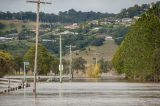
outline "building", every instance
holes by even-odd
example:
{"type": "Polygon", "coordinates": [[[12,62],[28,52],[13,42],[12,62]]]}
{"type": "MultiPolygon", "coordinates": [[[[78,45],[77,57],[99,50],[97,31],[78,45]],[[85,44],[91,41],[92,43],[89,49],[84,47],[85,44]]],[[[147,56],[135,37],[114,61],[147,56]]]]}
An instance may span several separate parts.
{"type": "Polygon", "coordinates": [[[13,40],[13,38],[1,37],[0,36],[0,41],[8,41],[13,40]]]}
{"type": "Polygon", "coordinates": [[[113,40],[112,36],[107,36],[106,35],[105,40],[113,40]]]}
{"type": "Polygon", "coordinates": [[[78,29],[79,27],[77,23],[75,23],[71,25],[64,26],[65,29],[78,29]]]}

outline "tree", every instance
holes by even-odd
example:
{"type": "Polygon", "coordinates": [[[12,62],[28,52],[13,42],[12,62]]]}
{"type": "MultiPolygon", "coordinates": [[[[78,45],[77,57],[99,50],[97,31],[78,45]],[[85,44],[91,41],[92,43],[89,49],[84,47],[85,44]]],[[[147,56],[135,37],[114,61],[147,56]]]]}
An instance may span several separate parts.
{"type": "Polygon", "coordinates": [[[98,63],[99,63],[101,71],[102,72],[106,73],[112,69],[112,63],[108,61],[106,61],[102,58],[101,58],[98,63]]]}
{"type": "Polygon", "coordinates": [[[6,25],[2,23],[0,23],[0,29],[3,29],[6,25]]]}
{"type": "Polygon", "coordinates": [[[154,7],[144,14],[141,17],[131,28],[129,32],[126,36],[120,47],[114,56],[112,61],[114,66],[117,71],[121,73],[125,73],[128,78],[133,79],[140,79],[144,81],[146,80],[150,80],[153,76],[153,71],[154,73],[155,69],[153,69],[153,60],[158,61],[152,58],[155,56],[156,57],[158,57],[157,53],[156,55],[155,53],[155,50],[160,48],[160,18],[159,20],[160,7],[158,7],[154,6],[154,7]],[[154,56],[152,55],[155,54],[155,55],[154,56]]]}
{"type": "Polygon", "coordinates": [[[59,73],[59,60],[55,58],[51,61],[51,69],[54,74],[55,72],[55,75],[58,75],[59,73]]]}
{"type": "Polygon", "coordinates": [[[34,36],[36,34],[28,29],[24,28],[22,30],[18,35],[18,39],[21,40],[27,40],[34,36]]]}
{"type": "Polygon", "coordinates": [[[106,40],[103,38],[98,38],[94,40],[93,40],[91,44],[95,46],[100,46],[104,44],[102,43],[106,40]]]}
{"type": "Polygon", "coordinates": [[[19,73],[20,75],[20,68],[23,68],[23,57],[21,56],[16,55],[14,58],[14,66],[17,74],[18,71],[19,73]]]}
{"type": "MultiPolygon", "coordinates": [[[[45,47],[39,44],[38,47],[38,66],[37,70],[38,74],[45,74],[45,75],[49,72],[51,68],[51,64],[55,63],[53,62],[54,58],[47,50],[45,47]]],[[[32,70],[32,72],[34,68],[34,64],[35,50],[35,46],[32,46],[27,52],[24,57],[24,59],[30,63],[30,67],[32,70]]]]}
{"type": "Polygon", "coordinates": [[[0,77],[2,77],[6,74],[12,71],[13,69],[13,58],[11,54],[5,51],[0,51],[0,77]]]}
{"type": "MultiPolygon", "coordinates": [[[[72,69],[77,71],[77,73],[79,69],[80,70],[84,71],[86,67],[85,68],[85,63],[86,65],[87,61],[81,57],[77,57],[79,58],[74,58],[72,64],[72,69]]],[[[73,75],[73,74],[72,73],[72,75],[73,75]]]]}
{"type": "Polygon", "coordinates": [[[156,83],[160,78],[160,49],[156,49],[153,55],[153,71],[154,69],[153,74],[153,79],[156,83]]]}

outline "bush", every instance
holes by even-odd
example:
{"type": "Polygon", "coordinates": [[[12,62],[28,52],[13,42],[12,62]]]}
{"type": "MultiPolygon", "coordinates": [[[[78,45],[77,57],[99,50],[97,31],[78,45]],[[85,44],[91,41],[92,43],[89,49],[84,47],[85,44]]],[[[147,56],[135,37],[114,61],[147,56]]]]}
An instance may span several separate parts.
{"type": "Polygon", "coordinates": [[[96,65],[92,65],[88,68],[87,73],[86,73],[88,77],[93,78],[99,78],[100,76],[101,70],[100,69],[100,65],[98,64],[96,65]]]}

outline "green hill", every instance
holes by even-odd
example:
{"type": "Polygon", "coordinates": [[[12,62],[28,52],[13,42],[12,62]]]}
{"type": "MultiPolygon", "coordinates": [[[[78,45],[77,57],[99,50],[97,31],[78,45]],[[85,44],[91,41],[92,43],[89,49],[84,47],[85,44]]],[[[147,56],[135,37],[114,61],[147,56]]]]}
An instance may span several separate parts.
{"type": "MultiPolygon", "coordinates": [[[[117,43],[116,45],[114,41],[115,40],[107,40],[107,42],[106,40],[102,46],[95,47],[97,46],[90,46],[85,49],[87,50],[79,51],[73,51],[73,58],[77,57],[81,57],[85,59],[86,61],[87,59],[87,64],[89,65],[93,63],[94,62],[93,58],[95,58],[95,53],[100,53],[97,55],[98,59],[98,60],[103,57],[105,60],[110,61],[112,60],[113,56],[116,51],[118,47],[117,43]]],[[[69,58],[69,54],[68,54],[64,56],[65,57],[63,58],[68,60],[69,58]]]]}

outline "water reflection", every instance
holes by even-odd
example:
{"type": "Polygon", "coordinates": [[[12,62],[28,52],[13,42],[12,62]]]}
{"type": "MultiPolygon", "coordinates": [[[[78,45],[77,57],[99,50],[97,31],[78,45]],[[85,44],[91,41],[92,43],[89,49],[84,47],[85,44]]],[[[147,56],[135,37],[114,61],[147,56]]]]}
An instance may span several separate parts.
{"type": "Polygon", "coordinates": [[[63,96],[63,90],[62,85],[63,87],[62,83],[59,83],[58,86],[58,90],[59,98],[62,98],[63,96]]]}
{"type": "Polygon", "coordinates": [[[24,99],[26,96],[26,87],[24,87],[23,91],[24,99]]]}
{"type": "Polygon", "coordinates": [[[158,83],[154,84],[148,83],[137,83],[117,82],[73,82],[61,83],[63,84],[53,82],[51,83],[41,83],[37,84],[37,96],[35,99],[32,93],[32,87],[23,89],[24,90],[19,90],[15,92],[13,92],[7,95],[0,95],[0,106],[49,106],[77,106],[75,105],[82,106],[160,106],[160,84],[158,83]]]}

